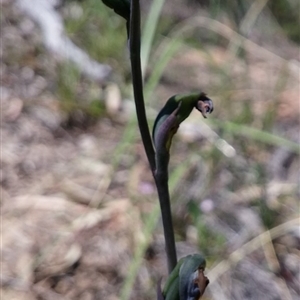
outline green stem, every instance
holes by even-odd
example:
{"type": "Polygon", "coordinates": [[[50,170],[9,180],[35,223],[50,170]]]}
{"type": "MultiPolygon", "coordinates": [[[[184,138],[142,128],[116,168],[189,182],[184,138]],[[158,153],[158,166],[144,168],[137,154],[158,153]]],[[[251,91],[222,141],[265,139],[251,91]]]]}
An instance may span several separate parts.
{"type": "Polygon", "coordinates": [[[169,153],[167,149],[165,152],[160,151],[159,154],[156,154],[156,164],[157,168],[155,174],[155,181],[157,188],[159,199],[161,211],[163,226],[164,230],[165,244],[168,263],[168,269],[169,275],[173,270],[177,263],[177,257],[176,250],[174,233],[172,217],[171,210],[170,198],[168,184],[168,173],[169,153]]]}
{"type": "Polygon", "coordinates": [[[140,7],[139,0],[132,0],[131,3],[130,28],[129,37],[129,44],[130,54],[132,73],[132,79],[135,103],[139,127],[143,143],[150,166],[153,174],[154,174],[156,168],[155,163],[155,154],[149,129],[146,115],[145,108],[143,92],[143,83],[141,67],[140,54],[140,7]]]}
{"type": "Polygon", "coordinates": [[[177,263],[174,233],[173,228],[168,185],[168,165],[169,157],[160,165],[158,173],[156,169],[155,152],[153,147],[145,110],[143,91],[143,80],[141,68],[140,53],[140,9],[139,0],[132,0],[131,3],[130,28],[129,33],[129,44],[131,63],[133,90],[139,127],[143,143],[146,153],[156,185],[158,193],[162,216],[163,223],[167,257],[168,257],[168,268],[169,274],[173,270],[177,263]]]}

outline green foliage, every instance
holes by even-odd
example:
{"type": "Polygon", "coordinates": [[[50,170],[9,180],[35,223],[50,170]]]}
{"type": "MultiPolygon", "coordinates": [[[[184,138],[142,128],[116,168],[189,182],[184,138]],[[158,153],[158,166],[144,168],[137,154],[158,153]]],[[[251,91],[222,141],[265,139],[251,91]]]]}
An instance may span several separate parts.
{"type": "MultiPolygon", "coordinates": [[[[65,26],[68,34],[78,46],[82,48],[95,60],[111,65],[115,69],[114,79],[117,81],[123,81],[128,71],[128,61],[126,55],[126,37],[124,25],[124,20],[116,15],[113,11],[106,9],[104,4],[97,0],[86,0],[80,4],[83,12],[79,18],[72,18],[70,17],[65,20],[65,26]]],[[[70,120],[74,120],[77,125],[83,122],[90,122],[104,115],[105,113],[102,91],[98,84],[86,79],[83,79],[76,68],[72,63],[64,63],[58,69],[58,76],[56,93],[61,103],[62,108],[70,120]]]]}
{"type": "Polygon", "coordinates": [[[67,63],[63,64],[59,67],[58,74],[58,79],[57,94],[61,103],[62,109],[68,113],[70,113],[79,106],[77,95],[77,89],[80,77],[78,69],[72,64],[67,63]]]}
{"type": "Polygon", "coordinates": [[[95,95],[91,95],[88,90],[82,93],[83,87],[82,89],[83,83],[79,71],[72,63],[65,63],[59,66],[58,72],[58,76],[56,94],[60,102],[61,109],[66,113],[67,117],[67,123],[79,125],[84,125],[90,123],[105,114],[104,102],[101,98],[101,89],[94,86],[95,84],[86,80],[86,83],[92,91],[94,87],[98,93],[95,95]]]}
{"type": "Polygon", "coordinates": [[[223,255],[226,242],[226,238],[217,232],[211,230],[203,220],[203,216],[198,204],[194,201],[189,201],[187,209],[189,214],[192,220],[192,224],[197,228],[198,247],[205,257],[211,261],[215,261],[216,260],[223,255]]]}
{"type": "Polygon", "coordinates": [[[214,0],[204,1],[198,0],[199,3],[204,4],[208,9],[213,19],[222,14],[225,12],[230,16],[231,21],[237,25],[238,25],[245,14],[246,13],[249,6],[249,1],[247,0],[228,0],[230,1],[214,0]]]}
{"type": "MultiPolygon", "coordinates": [[[[276,20],[290,39],[299,44],[300,42],[299,20],[300,2],[296,0],[292,0],[288,1],[284,0],[277,0],[275,1],[268,1],[267,5],[269,10],[276,19],[276,20]]],[[[204,5],[209,11],[212,17],[215,18],[221,14],[225,12],[229,15],[231,20],[233,24],[238,27],[242,21],[254,1],[248,0],[229,0],[231,1],[214,0],[206,1],[198,0],[198,2],[204,5]]]]}
{"type": "Polygon", "coordinates": [[[300,7],[300,2],[296,0],[290,1],[282,0],[278,0],[276,1],[269,1],[269,3],[268,4],[273,14],[276,18],[289,38],[295,42],[300,43],[299,17],[300,7]]]}
{"type": "Polygon", "coordinates": [[[126,34],[125,23],[123,19],[116,15],[113,11],[106,9],[104,4],[98,0],[87,0],[82,3],[83,15],[78,19],[68,18],[65,23],[68,35],[93,58],[98,61],[103,63],[105,62],[111,65],[114,69],[116,73],[124,73],[124,69],[128,64],[125,53],[126,43],[126,34]]]}

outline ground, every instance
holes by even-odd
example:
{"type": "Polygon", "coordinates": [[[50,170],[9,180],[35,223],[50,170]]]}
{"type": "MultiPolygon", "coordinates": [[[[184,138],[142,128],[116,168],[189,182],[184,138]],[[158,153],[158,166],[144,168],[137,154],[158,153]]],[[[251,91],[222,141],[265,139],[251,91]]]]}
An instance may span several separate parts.
{"type": "MultiPolygon", "coordinates": [[[[166,276],[166,263],[155,188],[140,139],[132,101],[126,50],[126,42],[120,52],[126,63],[118,64],[118,60],[111,58],[105,62],[112,64],[112,75],[108,79],[90,78],[88,72],[82,72],[45,47],[42,32],[29,16],[17,6],[16,1],[2,1],[1,28],[1,228],[1,299],[155,299],[156,283],[166,276]],[[118,74],[114,67],[125,74],[118,74]]],[[[280,33],[274,39],[269,32],[260,32],[255,26],[250,38],[241,41],[235,31],[201,13],[195,22],[197,30],[189,32],[194,41],[184,42],[172,56],[156,88],[147,98],[147,113],[151,125],[158,110],[172,94],[204,87],[214,102],[215,111],[207,121],[196,110],[181,127],[173,143],[170,167],[170,186],[177,244],[179,256],[201,251],[207,258],[207,276],[211,280],[204,299],[297,299],[300,294],[298,278],[300,274],[299,189],[299,86],[300,76],[299,48],[280,33]],[[211,29],[228,42],[207,43],[201,48],[194,46],[203,28],[211,29]],[[238,43],[244,50],[236,56],[234,48],[238,43]]],[[[159,36],[157,50],[152,53],[147,74],[149,81],[156,68],[156,63],[169,39],[159,36]]],[[[57,9],[64,16],[81,6],[72,2],[57,9]]],[[[177,38],[169,34],[170,41],[177,38]]]]}

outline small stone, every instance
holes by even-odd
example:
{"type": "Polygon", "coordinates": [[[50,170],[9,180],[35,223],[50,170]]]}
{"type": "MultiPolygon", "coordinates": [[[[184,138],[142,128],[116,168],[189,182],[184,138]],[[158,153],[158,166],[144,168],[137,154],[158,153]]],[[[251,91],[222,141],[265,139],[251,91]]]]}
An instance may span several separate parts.
{"type": "Polygon", "coordinates": [[[8,106],[4,111],[4,120],[8,122],[13,122],[17,120],[21,113],[23,108],[23,102],[21,99],[17,98],[13,98],[8,102],[8,106]]]}
{"type": "Polygon", "coordinates": [[[116,115],[120,112],[121,108],[122,102],[121,94],[119,88],[116,84],[112,84],[108,85],[105,91],[105,104],[107,112],[110,116],[112,116],[116,115]]]}
{"type": "Polygon", "coordinates": [[[34,71],[30,68],[26,66],[27,67],[22,68],[21,73],[21,77],[25,82],[29,82],[33,80],[34,76],[34,71]]]}
{"type": "Polygon", "coordinates": [[[205,213],[207,213],[211,212],[214,208],[214,202],[210,199],[206,199],[202,201],[200,205],[201,210],[205,213]]]}

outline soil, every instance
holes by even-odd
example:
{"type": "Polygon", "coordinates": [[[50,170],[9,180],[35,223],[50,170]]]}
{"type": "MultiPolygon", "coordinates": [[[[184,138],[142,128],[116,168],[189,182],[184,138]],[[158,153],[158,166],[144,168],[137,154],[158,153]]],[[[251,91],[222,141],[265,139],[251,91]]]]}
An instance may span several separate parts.
{"type": "MultiPolygon", "coordinates": [[[[81,110],[66,111],[56,90],[61,61],[44,47],[42,34],[38,26],[18,8],[15,1],[1,1],[2,8],[1,25],[1,222],[1,300],[66,299],[118,299],[131,272],[136,250],[146,241],[147,247],[130,292],[130,299],[155,299],[156,283],[166,276],[166,263],[160,222],[148,241],[144,222],[156,206],[156,191],[136,127],[129,135],[126,129],[134,110],[131,100],[122,99],[120,88],[117,84],[97,83],[96,91],[105,99],[103,114],[96,118],[81,110]],[[135,136],[129,143],[120,143],[131,134],[135,136]]],[[[201,244],[198,234],[200,223],[188,215],[189,199],[193,199],[202,212],[205,228],[224,238],[226,242],[206,239],[210,252],[207,274],[211,282],[203,299],[298,299],[300,292],[298,279],[300,274],[299,195],[299,154],[281,144],[268,147],[254,145],[241,155],[245,142],[238,143],[234,138],[221,136],[222,129],[200,120],[198,113],[193,113],[186,124],[182,126],[172,150],[171,170],[186,159],[186,151],[195,151],[201,145],[205,154],[218,151],[218,157],[224,163],[207,164],[195,154],[188,172],[184,173],[174,192],[174,214],[179,256],[199,251],[201,244]],[[262,198],[275,223],[267,229],[256,201],[262,198]],[[257,171],[253,162],[263,165],[267,173],[264,184],[253,179],[257,171]],[[210,176],[215,176],[212,183],[207,183],[210,176]]],[[[217,66],[229,60],[232,55],[221,46],[207,46],[206,52],[185,46],[171,61],[156,91],[160,99],[166,99],[172,94],[197,87],[199,83],[210,88],[209,94],[214,100],[216,117],[227,120],[231,111],[236,120],[248,99],[252,99],[251,108],[255,115],[255,123],[259,128],[269,108],[277,102],[271,132],[299,145],[299,61],[294,57],[298,47],[284,40],[280,51],[287,55],[281,60],[271,54],[250,45],[247,63],[237,56],[225,80],[217,66]],[[221,92],[229,76],[234,89],[221,92]],[[232,107],[224,114],[224,97],[231,100],[225,104],[232,107]],[[248,67],[248,82],[241,76],[248,67]],[[286,77],[280,82],[281,74],[286,77]]],[[[147,111],[152,118],[164,101],[147,106],[147,111]]],[[[84,90],[87,79],[82,75],[78,89],[84,90]]],[[[274,51],[275,45],[271,43],[263,48],[274,51]]]]}

